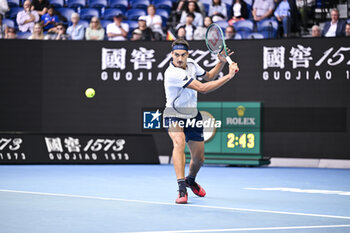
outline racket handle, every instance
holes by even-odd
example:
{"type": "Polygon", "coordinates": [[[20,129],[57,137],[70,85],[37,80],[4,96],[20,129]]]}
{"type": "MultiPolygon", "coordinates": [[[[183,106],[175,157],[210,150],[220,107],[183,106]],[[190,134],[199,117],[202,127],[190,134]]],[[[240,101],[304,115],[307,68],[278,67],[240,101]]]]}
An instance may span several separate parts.
{"type": "Polygon", "coordinates": [[[232,59],[228,56],[226,56],[226,59],[229,64],[229,65],[233,63],[232,59]]]}

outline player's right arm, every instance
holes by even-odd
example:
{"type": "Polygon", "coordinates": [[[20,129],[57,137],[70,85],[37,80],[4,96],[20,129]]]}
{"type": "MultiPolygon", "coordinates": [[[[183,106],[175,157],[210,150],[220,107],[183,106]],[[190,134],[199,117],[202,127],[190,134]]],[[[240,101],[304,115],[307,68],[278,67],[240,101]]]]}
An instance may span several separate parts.
{"type": "Polygon", "coordinates": [[[196,80],[193,80],[187,87],[197,91],[204,94],[211,92],[221,87],[222,86],[234,77],[236,73],[237,70],[237,73],[239,69],[237,63],[232,63],[229,67],[229,73],[221,78],[217,80],[209,82],[203,83],[200,82],[196,80]]]}

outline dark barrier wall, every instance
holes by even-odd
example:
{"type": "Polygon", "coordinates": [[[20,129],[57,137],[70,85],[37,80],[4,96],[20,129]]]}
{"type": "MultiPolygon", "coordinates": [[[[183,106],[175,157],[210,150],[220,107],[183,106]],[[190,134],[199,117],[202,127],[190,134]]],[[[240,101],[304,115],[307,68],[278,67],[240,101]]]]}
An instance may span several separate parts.
{"type": "MultiPolygon", "coordinates": [[[[0,40],[0,132],[19,131],[42,133],[52,133],[135,134],[142,133],[142,108],[164,106],[165,100],[163,85],[163,74],[169,63],[170,42],[120,42],[62,41],[14,41],[0,40]],[[94,87],[97,95],[92,99],[88,99],[83,95],[87,87],[94,87]]],[[[264,133],[263,150],[265,155],[275,157],[309,157],[350,159],[350,134],[347,128],[349,124],[350,90],[350,41],[345,38],[323,38],[313,39],[304,39],[228,41],[228,46],[236,52],[232,57],[240,66],[240,73],[220,90],[204,95],[199,94],[199,101],[249,101],[262,102],[264,107],[262,116],[264,133]]],[[[214,66],[215,60],[207,50],[204,41],[191,42],[191,56],[204,68],[208,70],[214,66]]],[[[166,133],[154,133],[159,154],[171,154],[171,143],[166,133]]],[[[223,72],[228,72],[226,67],[223,72]]]]}
{"type": "Polygon", "coordinates": [[[61,134],[0,134],[0,164],[160,164],[152,135],[100,135],[86,134],[82,135],[74,134],[65,135],[61,134]]]}

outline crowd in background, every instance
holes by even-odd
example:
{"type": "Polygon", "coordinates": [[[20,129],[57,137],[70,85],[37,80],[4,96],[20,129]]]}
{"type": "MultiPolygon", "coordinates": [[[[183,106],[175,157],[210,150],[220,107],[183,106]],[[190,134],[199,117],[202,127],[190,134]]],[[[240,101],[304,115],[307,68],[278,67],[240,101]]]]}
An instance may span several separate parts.
{"type": "Polygon", "coordinates": [[[237,30],[240,21],[249,21],[253,23],[254,27],[253,31],[256,32],[259,24],[265,20],[272,19],[278,23],[278,37],[298,37],[302,36],[323,37],[350,36],[350,20],[341,20],[339,11],[335,5],[328,12],[329,17],[322,22],[322,28],[314,18],[316,4],[315,0],[232,0],[232,4],[228,10],[227,4],[220,0],[213,0],[206,8],[202,0],[182,0],[173,3],[173,8],[164,28],[163,19],[156,12],[156,7],[150,3],[147,8],[147,15],[138,16],[137,28],[130,28],[129,24],[124,22],[126,16],[122,13],[115,14],[112,22],[103,27],[98,17],[92,17],[88,26],[81,24],[79,13],[73,13],[69,20],[64,19],[47,0],[25,0],[22,4],[24,9],[16,15],[16,23],[18,27],[10,27],[3,23],[6,13],[10,10],[6,0],[0,0],[0,38],[12,39],[16,38],[16,32],[30,32],[28,39],[43,40],[41,39],[54,40],[158,40],[181,38],[189,40],[203,40],[207,29],[212,22],[222,23],[226,39],[242,39],[237,30]]]}

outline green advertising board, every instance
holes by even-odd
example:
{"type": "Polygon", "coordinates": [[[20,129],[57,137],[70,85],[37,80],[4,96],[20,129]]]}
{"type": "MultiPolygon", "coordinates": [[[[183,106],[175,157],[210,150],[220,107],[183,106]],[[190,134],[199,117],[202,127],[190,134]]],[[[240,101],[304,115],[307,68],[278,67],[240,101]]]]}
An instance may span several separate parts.
{"type": "MultiPolygon", "coordinates": [[[[269,160],[263,158],[262,147],[261,114],[262,104],[259,102],[198,102],[198,108],[202,115],[204,121],[210,122],[213,124],[204,124],[205,152],[205,163],[256,166],[269,163],[269,160]]],[[[188,149],[186,146],[186,160],[190,161],[190,154],[188,149]]]]}

